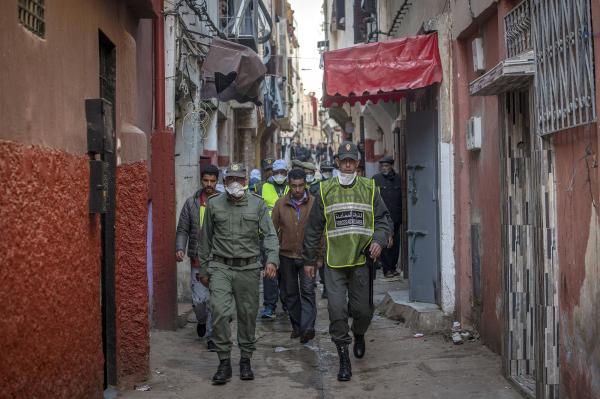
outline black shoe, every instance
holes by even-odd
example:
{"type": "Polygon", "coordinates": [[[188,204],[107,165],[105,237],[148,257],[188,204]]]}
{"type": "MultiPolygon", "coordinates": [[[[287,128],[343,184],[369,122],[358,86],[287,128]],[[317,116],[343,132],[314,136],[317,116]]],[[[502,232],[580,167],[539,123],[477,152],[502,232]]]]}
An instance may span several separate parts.
{"type": "Polygon", "coordinates": [[[356,334],[354,336],[354,341],[353,352],[355,357],[357,358],[361,358],[364,356],[366,349],[364,335],[360,335],[356,334]]]}
{"type": "Polygon", "coordinates": [[[290,336],[291,339],[296,339],[300,337],[301,335],[302,334],[298,331],[294,330],[294,332],[293,330],[290,336]]]}
{"type": "Polygon", "coordinates": [[[328,294],[326,289],[324,289],[321,295],[322,300],[323,299],[327,299],[328,298],[328,294]]]}
{"type": "Polygon", "coordinates": [[[313,330],[309,330],[302,334],[302,336],[300,342],[303,344],[307,343],[315,337],[315,331],[313,330]]]}
{"type": "Polygon", "coordinates": [[[216,352],[217,350],[216,344],[211,340],[207,340],[207,347],[208,351],[212,352],[216,352]]]}
{"type": "Polygon", "coordinates": [[[214,385],[223,385],[232,378],[232,372],[231,363],[230,359],[224,359],[220,361],[217,371],[213,377],[212,381],[214,385]]]}
{"type": "Polygon", "coordinates": [[[197,323],[197,333],[199,337],[204,337],[206,333],[206,324],[197,323]]]}
{"type": "Polygon", "coordinates": [[[348,344],[336,344],[337,349],[339,357],[340,365],[339,371],[337,377],[338,381],[350,381],[352,376],[351,368],[351,364],[348,349],[348,344]]]}
{"type": "Polygon", "coordinates": [[[253,372],[251,368],[251,363],[249,358],[241,358],[239,363],[240,369],[240,379],[243,380],[254,380],[254,376],[253,372]]]}

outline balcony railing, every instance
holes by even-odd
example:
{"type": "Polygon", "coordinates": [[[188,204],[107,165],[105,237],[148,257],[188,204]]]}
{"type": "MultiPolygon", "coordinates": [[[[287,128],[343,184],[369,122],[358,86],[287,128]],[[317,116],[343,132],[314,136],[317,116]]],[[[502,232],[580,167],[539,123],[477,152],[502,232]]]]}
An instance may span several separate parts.
{"type": "Polygon", "coordinates": [[[506,47],[508,59],[525,52],[532,48],[531,31],[531,15],[530,0],[524,0],[510,11],[504,18],[506,47]]]}

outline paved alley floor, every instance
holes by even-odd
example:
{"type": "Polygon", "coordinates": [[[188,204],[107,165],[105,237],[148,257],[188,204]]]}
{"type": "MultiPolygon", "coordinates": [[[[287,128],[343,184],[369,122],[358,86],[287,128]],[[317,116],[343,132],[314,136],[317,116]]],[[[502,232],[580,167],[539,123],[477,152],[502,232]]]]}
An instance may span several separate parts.
{"type": "MultiPolygon", "coordinates": [[[[352,358],[353,377],[351,382],[337,382],[338,359],[335,347],[329,338],[326,300],[319,299],[319,311],[316,329],[317,337],[306,346],[289,338],[291,330],[285,314],[278,314],[277,320],[257,322],[257,348],[252,363],[256,378],[254,381],[240,381],[238,368],[239,352],[236,347],[232,355],[233,379],[224,386],[211,385],[211,378],[216,369],[218,361],[216,354],[206,351],[205,340],[197,337],[195,324],[190,323],[185,327],[173,332],[152,331],[151,342],[150,377],[146,383],[152,388],[148,391],[121,391],[118,397],[130,399],[187,398],[256,398],[263,399],[340,398],[473,399],[487,398],[494,399],[522,398],[501,375],[500,358],[479,343],[466,343],[457,347],[440,335],[413,338],[414,333],[398,322],[381,317],[377,313],[367,334],[367,352],[363,359],[352,358]]],[[[396,289],[403,282],[388,282],[378,279],[375,286],[376,300],[381,300],[387,289],[396,289]]],[[[320,298],[320,284],[317,296],[320,298]]]]}

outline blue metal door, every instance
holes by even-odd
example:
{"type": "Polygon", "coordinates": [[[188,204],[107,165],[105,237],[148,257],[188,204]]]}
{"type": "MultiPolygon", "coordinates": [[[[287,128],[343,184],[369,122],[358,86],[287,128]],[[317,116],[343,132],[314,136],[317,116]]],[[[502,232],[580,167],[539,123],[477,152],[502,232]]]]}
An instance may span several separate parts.
{"type": "Polygon", "coordinates": [[[408,113],[406,136],[407,209],[408,221],[407,225],[408,247],[408,256],[410,291],[410,300],[431,303],[439,303],[439,264],[438,221],[437,146],[438,141],[437,128],[437,110],[426,110],[408,113]]]}

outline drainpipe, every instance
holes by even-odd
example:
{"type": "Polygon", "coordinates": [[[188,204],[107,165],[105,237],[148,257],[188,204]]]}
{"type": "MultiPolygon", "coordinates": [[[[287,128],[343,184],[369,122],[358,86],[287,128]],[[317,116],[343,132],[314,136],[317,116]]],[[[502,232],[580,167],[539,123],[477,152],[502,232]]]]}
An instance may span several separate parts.
{"type": "Polygon", "coordinates": [[[155,83],[155,94],[154,98],[155,104],[155,129],[158,131],[163,131],[165,127],[165,67],[164,44],[164,29],[163,6],[163,2],[159,0],[159,4],[156,14],[157,14],[153,22],[154,39],[155,83]]]}

